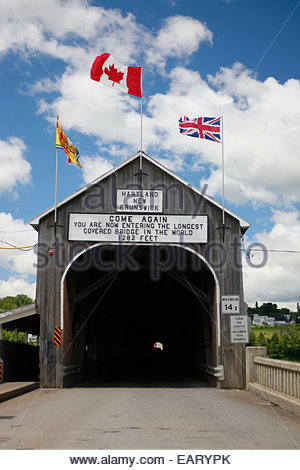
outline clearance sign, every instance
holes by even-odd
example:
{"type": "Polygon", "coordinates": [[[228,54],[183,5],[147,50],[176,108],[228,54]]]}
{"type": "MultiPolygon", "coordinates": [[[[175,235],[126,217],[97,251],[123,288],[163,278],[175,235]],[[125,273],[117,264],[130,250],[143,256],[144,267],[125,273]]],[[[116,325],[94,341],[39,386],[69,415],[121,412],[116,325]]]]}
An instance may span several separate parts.
{"type": "Polygon", "coordinates": [[[154,243],[168,243],[172,242],[181,243],[207,243],[207,229],[208,223],[206,215],[197,216],[187,215],[176,216],[168,215],[116,214],[79,214],[71,213],[69,217],[69,241],[94,241],[115,242],[154,243]]]}

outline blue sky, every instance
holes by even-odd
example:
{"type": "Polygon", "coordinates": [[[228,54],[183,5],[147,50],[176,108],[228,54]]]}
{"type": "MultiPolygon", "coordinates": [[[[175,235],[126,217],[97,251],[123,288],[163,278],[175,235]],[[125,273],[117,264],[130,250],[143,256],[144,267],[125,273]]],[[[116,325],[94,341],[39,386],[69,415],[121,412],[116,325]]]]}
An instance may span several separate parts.
{"type": "MultiPolygon", "coordinates": [[[[267,265],[260,269],[252,268],[244,257],[244,276],[245,298],[248,303],[270,301],[295,309],[296,302],[300,300],[299,284],[300,258],[300,163],[299,153],[300,141],[300,67],[299,62],[300,24],[300,2],[295,0],[199,0],[190,4],[184,0],[118,1],[0,0],[0,81],[1,85],[0,178],[0,246],[35,244],[36,235],[27,222],[54,203],[55,175],[55,126],[57,113],[63,129],[80,151],[82,170],[68,163],[62,150],[59,155],[58,200],[62,199],[140,149],[140,100],[100,85],[88,78],[94,57],[104,52],[110,52],[117,61],[127,65],[143,66],[144,151],[200,189],[207,183],[207,193],[221,202],[221,145],[181,136],[178,132],[178,120],[181,115],[198,116],[224,116],[225,168],[225,205],[251,224],[244,241],[246,249],[252,242],[264,244],[269,251],[267,265]],[[284,253],[270,250],[291,251],[295,253],[284,253]]],[[[34,257],[32,251],[0,250],[0,297],[24,292],[34,297],[35,285],[34,257]]],[[[252,264],[259,263],[259,254],[252,252],[252,264]]]]}

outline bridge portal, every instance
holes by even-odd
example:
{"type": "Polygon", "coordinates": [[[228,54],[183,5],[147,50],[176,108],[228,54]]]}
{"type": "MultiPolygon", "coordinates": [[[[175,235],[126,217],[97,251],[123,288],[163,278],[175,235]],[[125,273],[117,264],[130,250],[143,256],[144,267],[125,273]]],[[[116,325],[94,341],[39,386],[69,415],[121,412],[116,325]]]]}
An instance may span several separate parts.
{"type": "Polygon", "coordinates": [[[64,329],[69,328],[68,335],[69,341],[65,348],[70,350],[68,357],[68,365],[80,364],[86,368],[89,373],[101,377],[105,372],[112,371],[116,374],[126,371],[129,375],[164,375],[183,376],[189,371],[200,374],[202,364],[217,363],[218,348],[216,339],[219,329],[217,314],[214,310],[215,278],[204,261],[191,251],[179,246],[145,245],[117,245],[111,246],[99,245],[76,258],[66,271],[63,286],[65,302],[64,307],[64,329]],[[106,258],[109,270],[100,269],[99,256],[106,258]],[[163,353],[158,356],[154,346],[157,342],[163,344],[163,353]],[[120,259],[126,255],[126,266],[120,267],[120,259]],[[87,263],[87,270],[82,268],[87,263]]]}
{"type": "Polygon", "coordinates": [[[246,312],[244,307],[240,239],[249,224],[231,212],[203,193],[190,185],[144,153],[140,152],[58,204],[58,224],[54,226],[54,208],[50,208],[30,222],[39,232],[37,291],[37,307],[41,320],[40,345],[41,387],[64,387],[90,376],[101,378],[106,372],[146,374],[154,369],[160,374],[171,373],[179,375],[190,369],[199,374],[206,373],[211,383],[219,387],[243,388],[245,384],[244,358],[246,337],[246,312]]]}

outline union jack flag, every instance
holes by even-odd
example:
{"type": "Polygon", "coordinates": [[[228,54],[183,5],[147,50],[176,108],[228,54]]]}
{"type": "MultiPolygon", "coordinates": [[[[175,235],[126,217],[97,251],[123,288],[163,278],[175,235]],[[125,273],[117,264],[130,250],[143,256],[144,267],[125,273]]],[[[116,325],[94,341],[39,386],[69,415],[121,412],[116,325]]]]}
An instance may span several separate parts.
{"type": "Polygon", "coordinates": [[[179,118],[179,130],[182,134],[193,137],[205,139],[220,143],[221,141],[221,130],[220,132],[221,124],[221,118],[209,117],[199,117],[190,119],[186,116],[179,118]]]}

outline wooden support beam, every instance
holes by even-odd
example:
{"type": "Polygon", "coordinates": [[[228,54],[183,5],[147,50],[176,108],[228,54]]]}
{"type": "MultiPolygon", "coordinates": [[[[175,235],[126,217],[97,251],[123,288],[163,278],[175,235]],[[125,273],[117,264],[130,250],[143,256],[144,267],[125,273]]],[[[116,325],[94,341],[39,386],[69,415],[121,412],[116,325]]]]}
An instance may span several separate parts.
{"type": "Polygon", "coordinates": [[[212,324],[212,365],[217,367],[218,363],[218,349],[217,340],[218,334],[217,327],[218,323],[217,318],[217,301],[216,288],[216,284],[214,287],[214,294],[213,311],[212,315],[213,319],[212,324]]]}
{"type": "Polygon", "coordinates": [[[186,288],[199,296],[200,299],[207,303],[209,303],[209,298],[207,294],[202,291],[197,287],[191,283],[192,282],[186,280],[186,279],[176,272],[172,270],[166,271],[167,276],[168,275],[178,282],[186,288]]]}
{"type": "Polygon", "coordinates": [[[117,271],[115,270],[104,275],[94,283],[78,294],[75,298],[75,303],[79,302],[83,300],[97,290],[103,285],[110,281],[117,271]]]}
{"type": "Polygon", "coordinates": [[[66,280],[64,282],[64,318],[63,341],[63,353],[62,362],[64,366],[68,366],[73,364],[74,362],[73,340],[72,331],[72,323],[70,314],[69,299],[66,280]]]}

